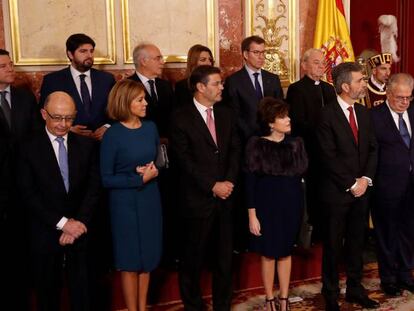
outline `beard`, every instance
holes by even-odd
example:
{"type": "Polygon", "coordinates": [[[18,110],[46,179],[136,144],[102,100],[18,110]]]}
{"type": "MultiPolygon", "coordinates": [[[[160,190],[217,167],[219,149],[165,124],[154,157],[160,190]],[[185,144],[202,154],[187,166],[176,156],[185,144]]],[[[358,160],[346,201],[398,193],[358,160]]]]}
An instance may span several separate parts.
{"type": "Polygon", "coordinates": [[[85,72],[89,70],[93,65],[94,60],[92,59],[94,58],[89,58],[87,59],[86,59],[82,62],[81,62],[74,60],[72,62],[73,66],[79,71],[81,72],[85,72]]]}

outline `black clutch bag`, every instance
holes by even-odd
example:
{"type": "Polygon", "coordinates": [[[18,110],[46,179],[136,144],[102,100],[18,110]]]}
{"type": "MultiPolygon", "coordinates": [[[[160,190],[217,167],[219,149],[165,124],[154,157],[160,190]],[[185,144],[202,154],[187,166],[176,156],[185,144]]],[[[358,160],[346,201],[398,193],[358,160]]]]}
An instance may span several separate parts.
{"type": "Polygon", "coordinates": [[[164,144],[159,144],[157,150],[157,154],[155,162],[155,164],[158,169],[167,168],[169,167],[169,161],[167,151],[167,146],[164,144]]]}

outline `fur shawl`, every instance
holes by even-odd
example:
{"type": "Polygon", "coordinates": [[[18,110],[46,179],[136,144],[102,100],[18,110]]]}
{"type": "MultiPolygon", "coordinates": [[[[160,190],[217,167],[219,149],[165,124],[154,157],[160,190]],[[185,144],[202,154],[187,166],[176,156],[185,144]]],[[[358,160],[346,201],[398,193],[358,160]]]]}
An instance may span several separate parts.
{"type": "Polygon", "coordinates": [[[275,142],[259,137],[252,137],[247,144],[245,157],[246,159],[246,171],[253,173],[280,176],[301,176],[306,170],[308,165],[308,161],[303,141],[300,137],[294,138],[287,135],[284,140],[280,142],[275,142]]]}

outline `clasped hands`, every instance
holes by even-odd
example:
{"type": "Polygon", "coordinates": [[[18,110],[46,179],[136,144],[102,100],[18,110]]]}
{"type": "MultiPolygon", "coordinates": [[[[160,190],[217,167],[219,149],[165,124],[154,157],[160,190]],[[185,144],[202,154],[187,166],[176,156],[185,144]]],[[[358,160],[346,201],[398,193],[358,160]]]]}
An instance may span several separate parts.
{"type": "Polygon", "coordinates": [[[224,200],[226,199],[232,194],[234,187],[233,183],[232,183],[228,181],[223,181],[221,182],[216,182],[213,187],[212,189],[213,195],[219,198],[224,200]]]}
{"type": "Polygon", "coordinates": [[[103,126],[100,127],[94,131],[87,129],[87,126],[83,125],[75,125],[70,128],[70,130],[73,132],[80,135],[86,136],[92,138],[96,140],[102,140],[104,134],[107,129],[107,127],[103,126]]]}
{"type": "Polygon", "coordinates": [[[87,233],[87,227],[81,222],[72,218],[66,222],[62,229],[62,232],[60,237],[59,240],[60,245],[64,246],[69,244],[73,244],[75,241],[77,239],[82,235],[87,233]]]}
{"type": "Polygon", "coordinates": [[[365,178],[360,177],[362,178],[356,178],[356,182],[350,189],[351,192],[354,197],[360,197],[365,194],[366,191],[368,186],[368,180],[365,178]]]}
{"type": "Polygon", "coordinates": [[[154,178],[158,176],[158,170],[153,161],[150,162],[143,166],[138,166],[136,167],[136,171],[141,177],[142,175],[143,182],[145,183],[154,178]]]}

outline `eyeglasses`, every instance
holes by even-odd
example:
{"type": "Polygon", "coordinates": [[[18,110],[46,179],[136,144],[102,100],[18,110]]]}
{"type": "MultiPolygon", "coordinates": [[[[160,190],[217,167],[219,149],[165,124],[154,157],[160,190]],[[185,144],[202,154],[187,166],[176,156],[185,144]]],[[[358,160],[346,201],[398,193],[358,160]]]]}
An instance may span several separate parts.
{"type": "Polygon", "coordinates": [[[216,86],[216,87],[220,85],[224,85],[224,81],[216,81],[208,84],[211,84],[209,85],[215,86],[216,86]]]}
{"type": "Polygon", "coordinates": [[[247,51],[249,52],[255,55],[256,56],[260,56],[258,55],[263,56],[265,55],[265,51],[253,50],[252,51],[250,50],[247,51]]]}
{"type": "Polygon", "coordinates": [[[63,122],[61,121],[69,122],[73,122],[75,120],[76,116],[68,116],[52,115],[45,109],[43,109],[53,121],[58,122],[63,122]]]}
{"type": "Polygon", "coordinates": [[[409,102],[413,100],[414,97],[412,96],[405,97],[401,96],[393,96],[396,101],[402,103],[400,102],[405,102],[405,101],[409,102]]]}

